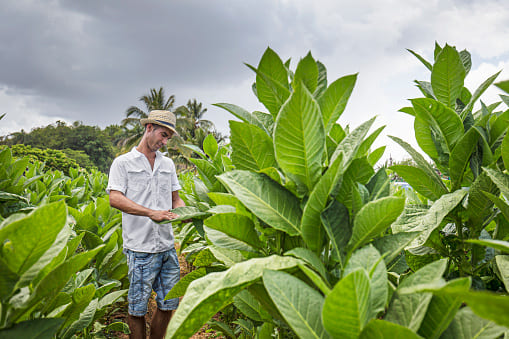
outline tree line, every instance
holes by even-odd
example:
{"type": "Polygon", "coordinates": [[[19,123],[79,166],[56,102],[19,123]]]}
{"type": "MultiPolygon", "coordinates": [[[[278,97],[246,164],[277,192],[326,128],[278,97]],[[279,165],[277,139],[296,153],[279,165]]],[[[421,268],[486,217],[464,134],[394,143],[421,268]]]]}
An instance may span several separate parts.
{"type": "Polygon", "coordinates": [[[139,122],[140,118],[146,118],[151,110],[170,110],[174,112],[177,118],[177,130],[180,135],[174,137],[165,149],[180,167],[186,167],[190,164],[187,159],[192,156],[192,152],[183,145],[190,144],[202,147],[203,141],[207,135],[213,134],[217,141],[223,140],[224,136],[219,133],[212,122],[202,118],[208,109],[195,99],[189,100],[186,105],[175,107],[175,95],[166,96],[162,86],[158,89],[152,88],[148,93],[139,98],[145,107],[131,106],[126,110],[124,119],[118,124],[109,125],[103,129],[97,126],[84,125],[81,121],[76,121],[71,124],[61,121],[46,126],[33,128],[29,133],[23,130],[4,136],[0,136],[0,145],[11,146],[21,144],[32,148],[44,150],[50,149],[62,151],[68,158],[72,159],[80,166],[84,168],[96,168],[103,172],[107,172],[112,161],[117,155],[127,152],[139,142],[144,130],[139,122]]]}

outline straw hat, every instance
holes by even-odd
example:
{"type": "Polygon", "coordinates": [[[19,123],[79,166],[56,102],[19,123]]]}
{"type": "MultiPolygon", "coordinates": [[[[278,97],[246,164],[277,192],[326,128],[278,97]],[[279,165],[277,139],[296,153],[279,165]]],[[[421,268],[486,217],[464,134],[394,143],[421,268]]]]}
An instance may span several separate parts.
{"type": "Polygon", "coordinates": [[[176,130],[176,119],[175,115],[171,112],[166,110],[154,110],[149,113],[148,117],[144,119],[140,119],[140,123],[144,126],[148,123],[156,124],[165,127],[169,128],[173,133],[178,134],[176,130]]]}

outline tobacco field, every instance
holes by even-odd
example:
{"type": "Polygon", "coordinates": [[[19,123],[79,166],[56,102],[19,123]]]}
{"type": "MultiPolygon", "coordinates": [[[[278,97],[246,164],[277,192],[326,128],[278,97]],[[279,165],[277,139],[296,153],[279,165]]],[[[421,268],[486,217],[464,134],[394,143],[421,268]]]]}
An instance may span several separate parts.
{"type": "MultiPolygon", "coordinates": [[[[206,324],[220,337],[235,338],[509,338],[509,82],[490,74],[478,88],[468,89],[463,85],[472,65],[470,52],[436,44],[432,61],[410,51],[429,72],[429,79],[414,81],[422,96],[411,99],[396,114],[413,116],[416,147],[394,135],[390,139],[406,151],[413,163],[378,166],[386,147],[372,148],[384,127],[375,128],[375,117],[355,127],[337,123],[357,82],[357,73],[330,80],[325,65],[308,53],[293,67],[290,60],[284,61],[268,47],[257,66],[247,65],[256,75],[252,90],[266,110],[250,112],[232,103],[216,103],[236,119],[230,121],[230,142],[218,144],[211,134],[205,140],[202,148],[189,145],[195,170],[178,176],[184,189],[179,193],[188,206],[174,210],[181,217],[173,222],[180,253],[193,268],[170,292],[167,298],[183,298],[168,327],[166,338],[189,338],[206,324]],[[501,90],[500,102],[483,103],[480,96],[493,85],[501,90]],[[396,174],[412,187],[401,189],[390,182],[396,174]]],[[[14,157],[8,147],[0,149],[0,338],[106,338],[128,330],[126,323],[103,321],[127,298],[127,268],[122,250],[121,213],[110,207],[105,190],[108,176],[98,171],[69,168],[64,172],[50,169],[28,157],[14,157]]]]}

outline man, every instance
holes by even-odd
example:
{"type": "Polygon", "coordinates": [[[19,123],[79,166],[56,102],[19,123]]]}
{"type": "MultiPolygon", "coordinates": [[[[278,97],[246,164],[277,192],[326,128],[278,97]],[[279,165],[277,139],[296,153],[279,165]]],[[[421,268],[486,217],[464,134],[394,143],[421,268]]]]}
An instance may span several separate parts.
{"type": "Polygon", "coordinates": [[[148,118],[139,120],[146,130],[139,144],[128,153],[117,157],[111,166],[107,191],[110,197],[110,205],[122,211],[122,228],[124,252],[127,258],[129,270],[128,313],[128,322],[131,332],[130,338],[145,338],[146,329],[145,316],[152,289],[156,292],[157,309],[152,320],[150,330],[150,338],[163,338],[173,310],[177,309],[178,299],[163,300],[166,295],[179,279],[180,271],[177,255],[174,246],[174,237],[171,223],[161,224],[155,223],[179,217],[170,209],[186,205],[177,193],[180,188],[173,161],[158,151],[175,133],[176,117],[169,111],[154,110],[150,112],[148,118]]]}

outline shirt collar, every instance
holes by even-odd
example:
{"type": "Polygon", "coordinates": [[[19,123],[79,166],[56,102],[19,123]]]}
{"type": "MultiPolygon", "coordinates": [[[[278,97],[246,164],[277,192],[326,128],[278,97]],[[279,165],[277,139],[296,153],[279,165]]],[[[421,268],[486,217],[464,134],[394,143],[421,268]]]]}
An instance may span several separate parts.
{"type": "MultiPolygon", "coordinates": [[[[155,152],[156,153],[153,171],[155,171],[159,166],[161,162],[163,155],[159,150],[155,152]]],[[[131,151],[132,155],[136,157],[142,157],[146,159],[146,155],[136,149],[137,146],[134,146],[131,151]]]]}

